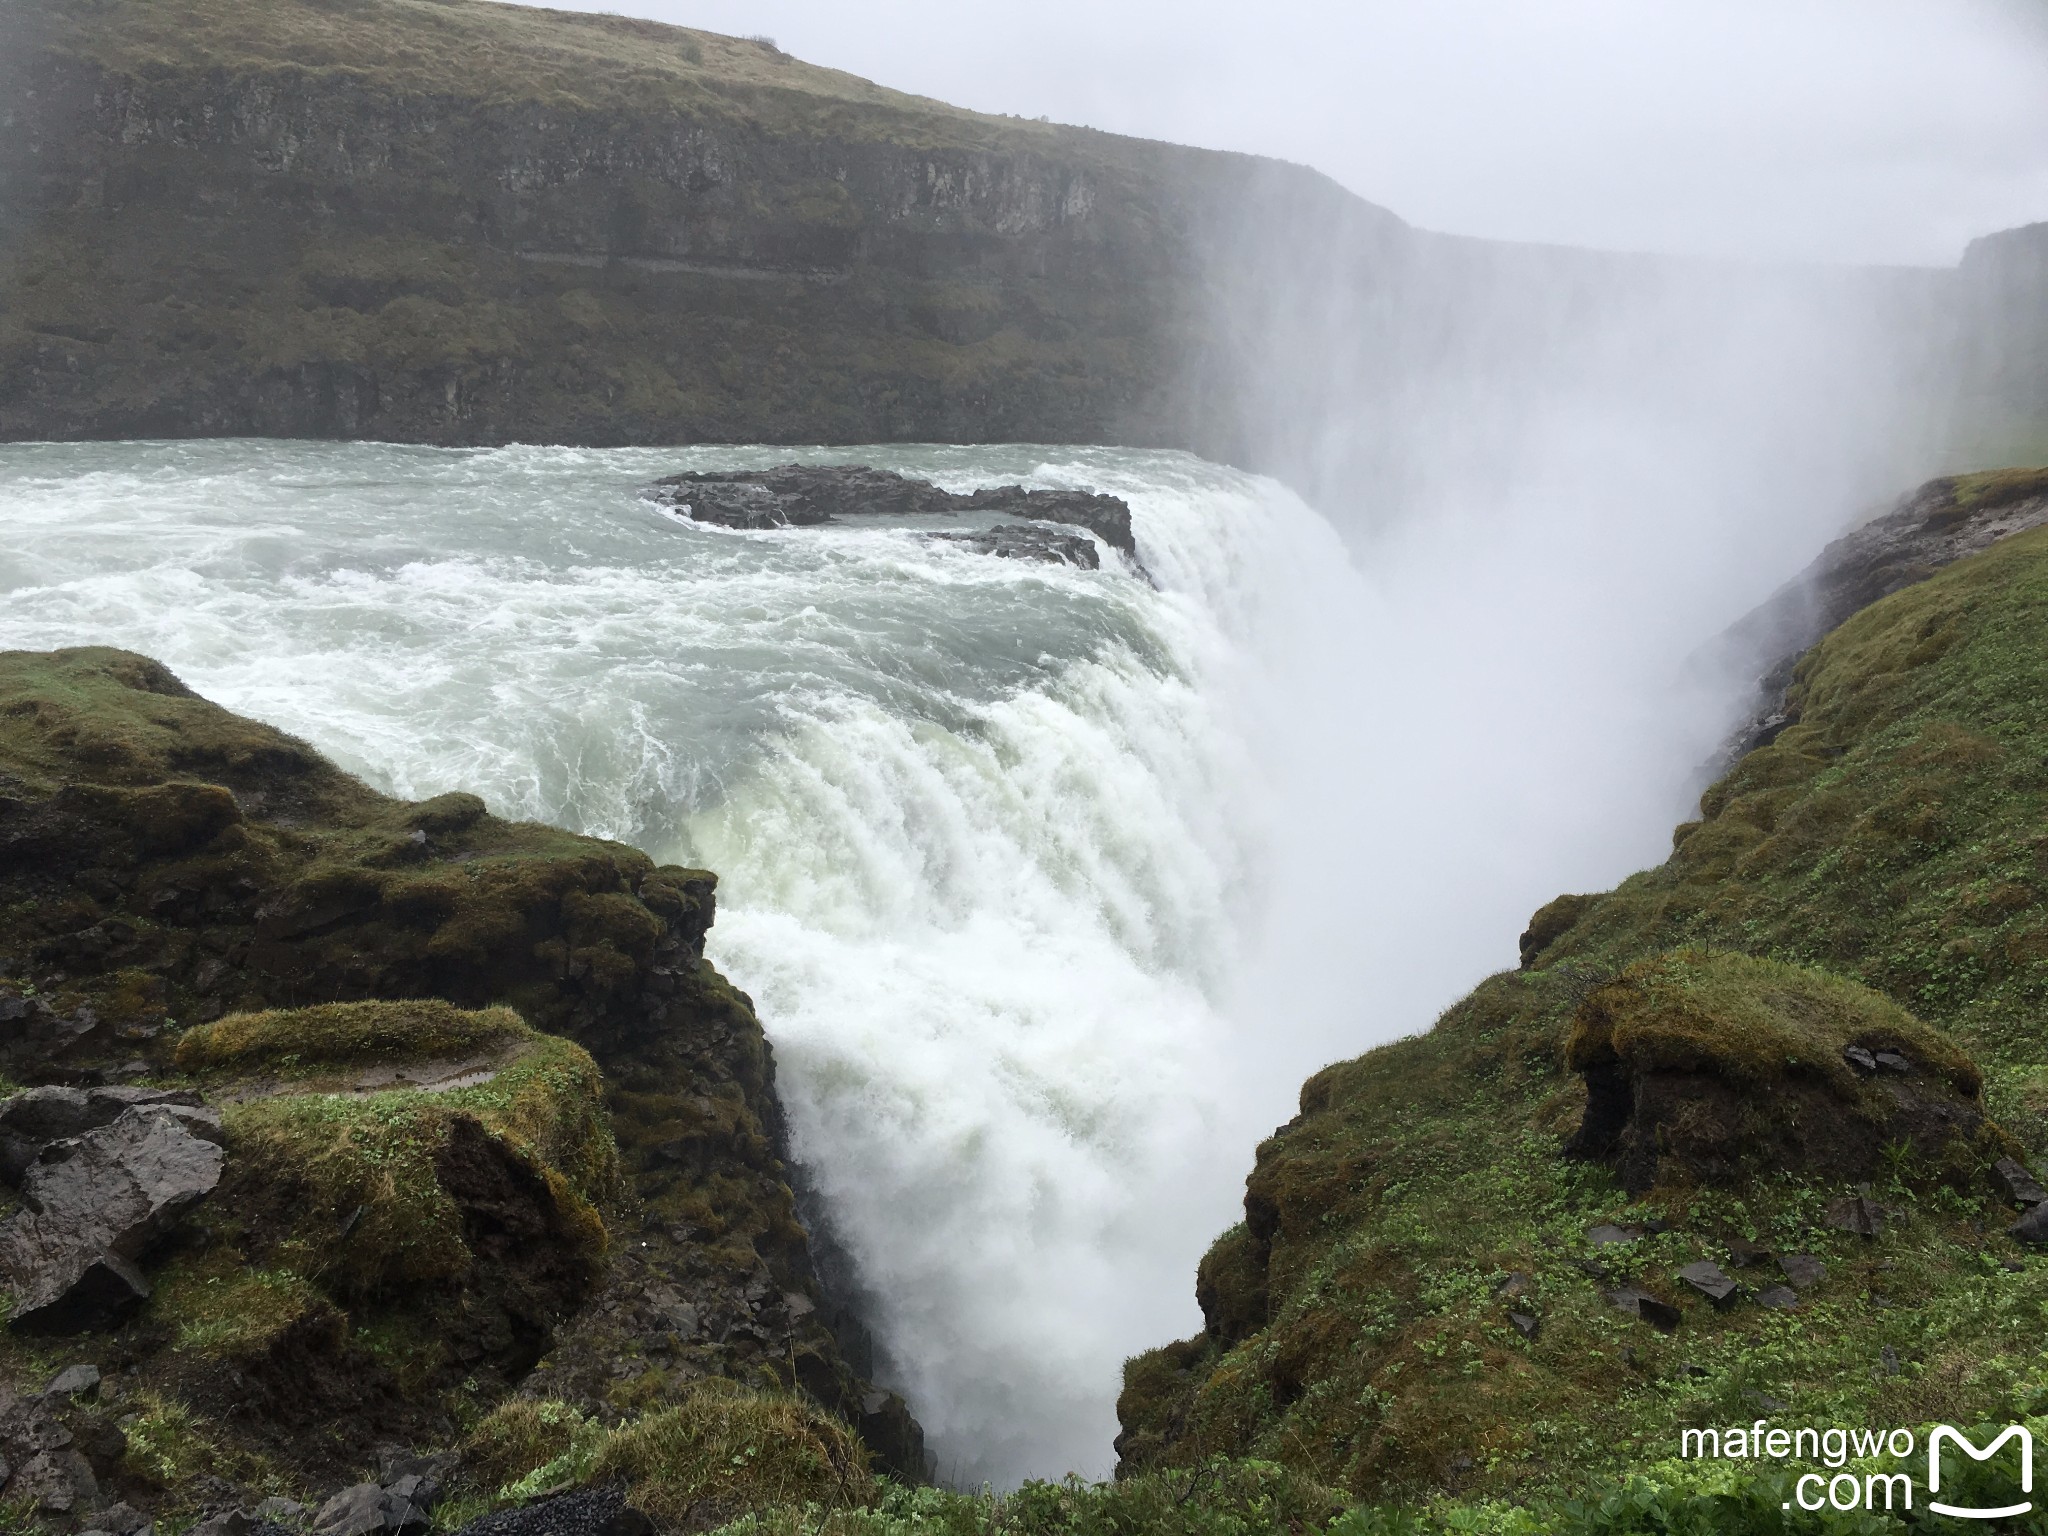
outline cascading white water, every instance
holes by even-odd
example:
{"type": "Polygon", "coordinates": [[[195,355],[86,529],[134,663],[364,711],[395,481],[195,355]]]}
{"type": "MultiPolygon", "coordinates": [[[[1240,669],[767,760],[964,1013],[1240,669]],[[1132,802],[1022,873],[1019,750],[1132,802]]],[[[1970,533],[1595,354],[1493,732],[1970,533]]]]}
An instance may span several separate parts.
{"type": "Polygon", "coordinates": [[[1260,682],[1254,635],[1267,614],[1355,580],[1331,530],[1280,488],[1172,454],[1001,449],[880,450],[858,457],[967,488],[979,483],[1089,484],[1128,497],[1155,587],[1114,560],[1101,572],[994,559],[891,527],[742,534],[682,523],[634,498],[637,485],[677,467],[781,462],[785,450],[451,452],[365,445],[214,443],[0,448],[0,643],[21,648],[108,642],[158,655],[207,696],[300,734],[382,787],[415,797],[464,786],[505,814],[560,823],[723,872],[713,957],[755,996],[778,1052],[797,1150],[859,1268],[890,1374],[923,1419],[946,1474],[965,1481],[1108,1469],[1121,1358],[1198,1326],[1189,1282],[1203,1243],[1229,1221],[1249,1146],[1283,1109],[1237,1091],[1222,998],[1238,972],[1262,868],[1259,755],[1246,721],[1260,682]]]}
{"type": "Polygon", "coordinates": [[[1133,573],[1004,561],[887,526],[738,533],[676,521],[633,494],[660,472],[786,462],[790,449],[444,451],[378,445],[223,443],[0,446],[0,645],[120,644],[158,656],[209,697],[302,735],[376,784],[410,797],[471,788],[500,812],[610,836],[723,874],[712,958],[755,996],[778,1053],[797,1151],[859,1269],[886,1362],[955,1482],[1108,1471],[1121,1360],[1198,1327],[1191,1277],[1203,1245],[1233,1219],[1249,1155],[1314,1067],[1416,1028],[1487,969],[1512,962],[1521,918],[1560,888],[1595,889],[1656,856],[1727,700],[1674,695],[1678,662],[1832,532],[1839,501],[1613,494],[1610,452],[1596,475],[1532,476],[1508,500],[1479,496],[1378,536],[1361,573],[1331,527],[1280,486],[1172,453],[1004,447],[811,451],[971,486],[1015,482],[1090,486],[1126,497],[1153,585],[1133,573]]]}

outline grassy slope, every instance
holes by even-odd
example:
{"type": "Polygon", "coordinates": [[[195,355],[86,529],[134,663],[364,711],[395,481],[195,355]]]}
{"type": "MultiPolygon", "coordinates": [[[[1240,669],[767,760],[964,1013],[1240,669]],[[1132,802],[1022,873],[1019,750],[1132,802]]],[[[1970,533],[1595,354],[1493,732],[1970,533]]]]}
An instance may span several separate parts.
{"type": "Polygon", "coordinates": [[[1792,1422],[1903,1422],[1995,1416],[2038,1375],[2048,1262],[2017,1255],[1989,1185],[1947,1190],[1901,1165],[1880,1196],[1908,1213],[1875,1245],[1825,1228],[1818,1218],[1842,1186],[1764,1177],[1732,1189],[1660,1189],[1634,1208],[1605,1169],[1559,1156],[1585,1092],[1560,1066],[1566,1028],[1590,981],[1679,943],[1814,964],[1869,984],[1941,1028],[1984,1067],[1989,1108],[2031,1150],[2048,1146],[2048,1042],[2039,1021],[2048,945],[2048,535],[2025,535],[1856,615],[1802,663],[1803,721],[1709,790],[1669,861],[1594,903],[1532,970],[1490,978],[1425,1034],[1326,1069],[1304,1087],[1302,1115],[1263,1147],[1249,1189],[1279,1217],[1267,1266],[1242,1228],[1222,1238],[1203,1268],[1212,1324],[1233,1314],[1254,1330],[1233,1348],[1208,1335],[1132,1362],[1124,1407],[1133,1459],[1189,1460],[1211,1452],[1266,1454],[1367,1494],[1565,1490],[1673,1455],[1677,1426],[1753,1417],[1758,1392],[1789,1404],[1792,1422]],[[1608,1307],[1582,1269],[1588,1223],[1655,1213],[1676,1228],[1632,1246],[1613,1266],[1672,1296],[1671,1272],[1735,1235],[1822,1256],[1832,1276],[1799,1315],[1685,1302],[1685,1326],[1667,1338],[1608,1307]],[[1511,1331],[1493,1284],[1517,1269],[1534,1277],[1527,1305],[1544,1323],[1534,1343],[1511,1331]]]}

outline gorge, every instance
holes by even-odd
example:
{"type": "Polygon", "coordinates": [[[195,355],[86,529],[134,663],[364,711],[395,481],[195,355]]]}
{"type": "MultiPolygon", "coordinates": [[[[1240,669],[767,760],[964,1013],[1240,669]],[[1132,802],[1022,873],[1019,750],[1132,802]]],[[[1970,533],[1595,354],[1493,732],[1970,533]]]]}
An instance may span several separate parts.
{"type": "MultiPolygon", "coordinates": [[[[1898,572],[1780,592],[1825,545],[1930,475],[2048,459],[2048,225],[1987,237],[1953,270],[1776,268],[1501,244],[1421,231],[1304,168],[959,110],[801,63],[761,40],[462,0],[37,0],[0,16],[0,624],[9,932],[0,1023],[81,1031],[91,1050],[6,1066],[20,1085],[169,1083],[223,1112],[225,1182],[145,1265],[157,1290],[107,1336],[4,1345],[6,1456],[53,1456],[41,1381],[101,1350],[105,1385],[62,1411],[92,1475],[169,1521],[359,1483],[378,1510],[407,1475],[462,1491],[441,1526],[628,1495],[665,1530],[890,1531],[867,1518],[1080,1531],[1100,1500],[1156,1501],[1120,1530],[1377,1529],[1375,1506],[1441,1501],[1506,1533],[1520,1509],[1659,1460],[1654,1433],[1763,1395],[1806,1411],[2036,1412],[2019,1338],[2043,1277],[1989,1168],[2043,1152],[2035,991],[2036,482],[1964,476],[1897,504],[1898,572]],[[1582,1131],[1588,1064],[1655,1077],[1581,1008],[1689,1019],[1790,1050],[1898,1055],[1951,1137],[1762,1178],[1741,1135],[1661,1164],[1582,1131]],[[390,1091],[438,1149],[383,1201],[348,1193],[300,1116],[390,1091]],[[1675,1277],[1755,1248],[1777,1264],[1817,1328],[1881,1327],[1893,1368],[1808,1344],[1744,1276],[1711,1307],[1675,1277]],[[163,781],[224,818],[161,850],[123,797],[163,781]],[[269,1434],[224,1382],[274,1407],[301,1368],[331,1430],[269,1434]],[[320,1237],[257,1200],[261,1178],[305,1179],[320,1237]],[[1841,1198],[1887,1211],[1889,1248],[1827,1223],[1841,1198]],[[433,1212],[425,1259],[389,1258],[412,1201],[433,1212]],[[1715,759],[1771,670],[1749,751],[1715,759]],[[971,1490],[1120,1474],[1112,1490],[971,1490]],[[53,823],[93,854],[46,868],[53,823]]],[[[1850,1057],[1822,1087],[1887,1129],[1850,1057]]]]}

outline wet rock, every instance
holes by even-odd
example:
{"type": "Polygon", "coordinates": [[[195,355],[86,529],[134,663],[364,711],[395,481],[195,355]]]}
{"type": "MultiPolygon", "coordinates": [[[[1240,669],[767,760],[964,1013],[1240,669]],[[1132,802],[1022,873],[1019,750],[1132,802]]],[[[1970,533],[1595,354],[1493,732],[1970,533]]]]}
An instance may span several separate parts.
{"type": "Polygon", "coordinates": [[[2024,1164],[2012,1157],[2003,1157],[1994,1162],[1994,1170],[2005,1185],[2014,1203],[2024,1207],[2034,1206],[2048,1200],[2048,1190],[2044,1190],[2024,1164]]]}
{"type": "Polygon", "coordinates": [[[23,1209],[0,1223],[0,1268],[14,1288],[16,1303],[11,1326],[24,1331],[69,1332],[105,1325],[149,1292],[133,1262],[219,1181],[224,1157],[221,1147],[192,1133],[174,1106],[151,1105],[128,1109],[112,1123],[45,1147],[20,1180],[23,1209]]]}
{"type": "Polygon", "coordinates": [[[1509,1322],[1525,1339],[1534,1340],[1539,1332],[1540,1324],[1537,1318],[1529,1314],[1511,1311],[1508,1315],[1509,1322]]]}
{"type": "Polygon", "coordinates": [[[315,1515],[311,1528],[315,1536],[370,1536],[387,1528],[385,1490],[377,1483],[363,1483],[342,1489],[325,1501],[315,1515]]]}
{"type": "Polygon", "coordinates": [[[25,1090],[0,1101],[0,1178],[17,1184],[43,1148],[52,1142],[75,1137],[109,1124],[130,1108],[151,1104],[198,1106],[200,1098],[192,1092],[134,1087],[76,1087],[50,1086],[25,1090]]]}
{"type": "Polygon", "coordinates": [[[443,1491],[460,1466],[460,1457],[453,1452],[421,1456],[400,1453],[382,1457],[379,1467],[379,1481],[388,1493],[399,1493],[424,1507],[430,1507],[437,1503],[443,1491]]]}
{"type": "Polygon", "coordinates": [[[61,1370],[45,1389],[45,1396],[75,1396],[97,1394],[103,1376],[98,1366],[90,1364],[76,1364],[61,1370]]]}
{"type": "Polygon", "coordinates": [[[1733,733],[1704,776],[1713,779],[1751,750],[1766,744],[1799,717],[1788,694],[1797,662],[1813,644],[1855,612],[2013,534],[2048,522],[2048,498],[2021,485],[2008,492],[1958,501],[1956,480],[1944,478],[1923,485],[1888,512],[1830,544],[1800,575],[1730,629],[1699,659],[1718,669],[1740,669],[1757,679],[1753,716],[1733,733]]]}
{"type": "Polygon", "coordinates": [[[1757,1303],[1766,1309],[1791,1311],[1799,1309],[1800,1299],[1798,1293],[1789,1287],[1781,1285],[1774,1285],[1761,1290],[1756,1297],[1757,1303]]]}
{"type": "Polygon", "coordinates": [[[1738,1285],[1724,1273],[1719,1265],[1709,1260],[1702,1260],[1686,1265],[1677,1272],[1679,1278],[1718,1306],[1725,1306],[1735,1297],[1738,1285]]]}
{"type": "Polygon", "coordinates": [[[393,1532],[414,1528],[423,1528],[431,1524],[431,1511],[439,1491],[438,1482],[415,1473],[407,1473],[385,1484],[383,1505],[385,1528],[393,1532]]]}
{"type": "Polygon", "coordinates": [[[986,488],[969,494],[950,493],[929,482],[863,466],[805,466],[790,464],[765,470],[693,472],[666,477],[647,487],[642,495],[692,520],[742,529],[818,526],[848,518],[956,515],[962,512],[1003,515],[1085,528],[1122,553],[1136,558],[1128,504],[1116,497],[1075,490],[1034,489],[1018,486],[986,488]]]}
{"type": "Polygon", "coordinates": [[[2048,1245],[2048,1201],[2034,1206],[2007,1228],[2007,1233],[2018,1241],[2036,1245],[2048,1245]]]}
{"type": "Polygon", "coordinates": [[[1810,1291],[1825,1281],[1829,1272],[1824,1264],[1814,1256],[1803,1254],[1788,1254],[1780,1257],[1779,1266],[1787,1281],[1800,1292],[1810,1291]]]}
{"type": "Polygon", "coordinates": [[[37,1514],[63,1517],[96,1509],[103,1501],[94,1471],[83,1455],[68,1446],[37,1453],[26,1462],[8,1488],[10,1501],[25,1503],[37,1514]]]}
{"type": "Polygon", "coordinates": [[[1665,1332],[1674,1332],[1682,1320],[1682,1315],[1677,1308],[1632,1285],[1624,1285],[1607,1293],[1609,1302],[1621,1310],[1665,1332]]]}
{"type": "Polygon", "coordinates": [[[1881,1235],[1886,1210],[1866,1196],[1857,1195],[1838,1198],[1830,1203],[1826,1209],[1824,1219],[1830,1227],[1871,1238],[1881,1235]]]}
{"type": "Polygon", "coordinates": [[[1095,542],[1087,536],[1037,524],[999,525],[986,530],[932,535],[933,540],[961,545],[977,552],[998,557],[1072,566],[1092,570],[1100,568],[1100,556],[1095,542]]]}

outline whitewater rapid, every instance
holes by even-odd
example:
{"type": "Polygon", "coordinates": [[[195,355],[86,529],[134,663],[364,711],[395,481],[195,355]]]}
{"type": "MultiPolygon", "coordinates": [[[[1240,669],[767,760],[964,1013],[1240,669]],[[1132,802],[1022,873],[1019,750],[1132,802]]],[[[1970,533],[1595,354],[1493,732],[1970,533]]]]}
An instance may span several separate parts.
{"type": "Polygon", "coordinates": [[[1606,453],[1345,540],[1284,487],[1172,452],[1017,447],[442,450],[360,444],[212,442],[0,446],[0,646],[120,645],[157,656],[208,697],[301,735],[379,787],[412,798],[468,788],[501,813],[610,837],[722,874],[710,956],[760,1004],[800,1160],[855,1265],[887,1382],[906,1393],[950,1482],[1109,1472],[1122,1360],[1200,1327],[1191,1281],[1205,1244],[1237,1218],[1244,1172],[1309,1071],[1419,1028],[1487,971],[1511,964],[1526,915],[1560,890],[1598,890],[1659,857],[1741,689],[1677,688],[1686,657],[1838,530],[1841,503],[1787,486],[1778,497],[1724,496],[1709,482],[1647,498],[1606,453]],[[962,491],[998,482],[1091,488],[1126,498],[1150,582],[1106,552],[1102,571],[997,559],[896,525],[740,533],[676,520],[634,494],[658,474],[792,459],[895,467],[962,491]]]}
{"type": "MultiPolygon", "coordinates": [[[[888,1380],[908,1396],[951,1480],[1108,1472],[1121,1360],[1200,1326],[1190,1283],[1202,1246],[1232,1220],[1250,1149],[1287,1104],[1250,1090],[1228,1001],[1269,869],[1260,718],[1271,702],[1261,643],[1300,604],[1355,598],[1356,575],[1331,529],[1278,486],[1170,453],[999,448],[862,449],[854,457],[965,489],[996,483],[1085,486],[1126,497],[1152,584],[1107,553],[1101,572],[995,559],[894,526],[739,533],[681,523],[633,494],[660,472],[785,462],[790,450],[436,450],[388,446],[219,442],[0,448],[0,645],[116,644],[158,656],[207,697],[301,735],[380,788],[411,797],[469,788],[506,816],[549,821],[722,872],[712,958],[754,996],[775,1047],[797,1155],[858,1268],[888,1380]]],[[[1279,1050],[1274,1082],[1305,1065],[1279,1050]]]]}

